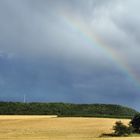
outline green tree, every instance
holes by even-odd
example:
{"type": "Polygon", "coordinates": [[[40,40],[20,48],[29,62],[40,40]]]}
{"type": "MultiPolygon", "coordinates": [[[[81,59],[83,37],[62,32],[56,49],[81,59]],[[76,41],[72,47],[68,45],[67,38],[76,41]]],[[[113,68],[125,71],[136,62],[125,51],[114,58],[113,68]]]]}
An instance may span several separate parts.
{"type": "Polygon", "coordinates": [[[132,128],[130,123],[128,126],[124,125],[121,121],[117,121],[115,124],[115,126],[113,126],[114,134],[114,135],[119,136],[126,136],[131,134],[132,132],[132,128]]]}
{"type": "Polygon", "coordinates": [[[133,118],[130,123],[131,123],[133,128],[134,128],[134,132],[136,133],[140,133],[140,114],[136,114],[133,118]]]}

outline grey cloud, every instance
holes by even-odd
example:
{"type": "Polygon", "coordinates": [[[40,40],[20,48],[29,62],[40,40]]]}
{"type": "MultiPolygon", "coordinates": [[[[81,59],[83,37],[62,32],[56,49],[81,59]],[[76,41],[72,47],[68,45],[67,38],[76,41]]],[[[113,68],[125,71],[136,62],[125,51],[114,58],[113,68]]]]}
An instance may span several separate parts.
{"type": "Polygon", "coordinates": [[[137,0],[132,1],[130,0],[125,1],[117,0],[38,0],[5,0],[0,2],[0,53],[0,91],[2,94],[3,99],[11,98],[14,100],[26,91],[31,100],[42,100],[57,101],[80,102],[94,102],[115,103],[113,102],[134,106],[139,90],[135,85],[137,81],[131,81],[131,79],[120,67],[116,60],[110,60],[110,52],[105,53],[106,51],[100,43],[95,41],[89,40],[75,27],[71,26],[69,22],[64,19],[63,14],[69,19],[69,16],[76,20],[84,29],[89,30],[91,34],[101,39],[107,47],[117,53],[119,59],[132,66],[132,70],[139,72],[139,61],[138,63],[140,49],[139,45],[139,23],[140,21],[138,16],[139,10],[139,1],[137,0]]]}

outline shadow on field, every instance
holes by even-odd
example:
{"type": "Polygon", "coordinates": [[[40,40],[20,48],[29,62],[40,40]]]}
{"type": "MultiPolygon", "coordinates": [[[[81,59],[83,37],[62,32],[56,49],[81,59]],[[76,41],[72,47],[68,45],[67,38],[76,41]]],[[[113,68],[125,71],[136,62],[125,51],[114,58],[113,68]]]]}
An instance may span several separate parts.
{"type": "MultiPolygon", "coordinates": [[[[104,133],[99,136],[100,138],[111,137],[122,137],[117,135],[116,135],[112,133],[104,133]]],[[[128,137],[128,135],[124,135],[123,137],[128,137]]]]}
{"type": "MultiPolygon", "coordinates": [[[[112,133],[104,133],[99,136],[99,137],[103,137],[101,138],[106,137],[121,137],[112,133]]],[[[124,137],[127,137],[129,135],[124,135],[124,137]]]]}
{"type": "Polygon", "coordinates": [[[100,137],[115,137],[117,136],[112,133],[104,133],[99,136],[100,137]]]}

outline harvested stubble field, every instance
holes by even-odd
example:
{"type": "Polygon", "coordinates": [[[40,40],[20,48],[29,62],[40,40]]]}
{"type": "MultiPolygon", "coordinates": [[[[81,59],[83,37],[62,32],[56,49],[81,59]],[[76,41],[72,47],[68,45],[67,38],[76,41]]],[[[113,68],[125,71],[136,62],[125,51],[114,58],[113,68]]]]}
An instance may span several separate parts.
{"type": "MultiPolygon", "coordinates": [[[[3,140],[122,140],[140,140],[140,137],[124,137],[114,138],[116,137],[108,138],[100,138],[99,136],[103,133],[111,133],[112,131],[112,127],[116,121],[120,119],[95,118],[58,118],[55,116],[0,116],[0,139],[3,140]]],[[[129,120],[121,120],[126,124],[127,124],[129,120]]]]}

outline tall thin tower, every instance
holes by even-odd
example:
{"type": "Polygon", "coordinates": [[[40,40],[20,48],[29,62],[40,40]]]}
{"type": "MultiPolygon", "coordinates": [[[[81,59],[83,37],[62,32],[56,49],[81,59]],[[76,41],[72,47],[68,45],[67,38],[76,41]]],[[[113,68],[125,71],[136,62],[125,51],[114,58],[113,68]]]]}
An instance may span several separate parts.
{"type": "Polygon", "coordinates": [[[24,93],[24,103],[26,103],[26,95],[24,93]]]}

